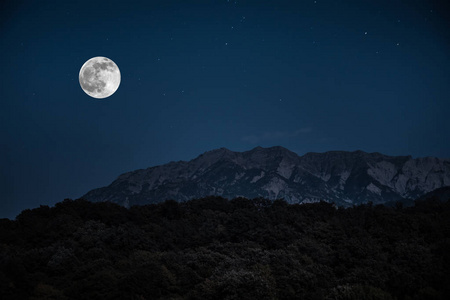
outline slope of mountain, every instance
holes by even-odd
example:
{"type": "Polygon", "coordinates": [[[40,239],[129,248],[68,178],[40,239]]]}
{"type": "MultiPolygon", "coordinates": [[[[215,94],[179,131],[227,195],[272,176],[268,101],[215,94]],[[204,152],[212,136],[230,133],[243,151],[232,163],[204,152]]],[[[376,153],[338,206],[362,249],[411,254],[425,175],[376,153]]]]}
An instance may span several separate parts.
{"type": "Polygon", "coordinates": [[[129,172],[121,175],[107,187],[94,189],[82,197],[91,201],[111,201],[125,206],[156,203],[169,199],[181,201],[213,195],[231,198],[242,196],[249,198],[262,197],[270,199],[284,198],[288,203],[305,203],[323,200],[345,206],[369,202],[376,204],[407,199],[414,199],[438,188],[450,186],[450,160],[431,157],[413,159],[411,156],[389,156],[377,153],[334,151],[322,153],[310,153],[300,156],[282,147],[262,148],[258,147],[246,152],[234,152],[224,148],[207,152],[190,161],[171,162],[164,165],[129,172]]]}
{"type": "Polygon", "coordinates": [[[423,195],[418,199],[417,200],[421,201],[429,199],[435,199],[440,201],[445,202],[450,200],[450,186],[446,186],[432,191],[423,195]]]}

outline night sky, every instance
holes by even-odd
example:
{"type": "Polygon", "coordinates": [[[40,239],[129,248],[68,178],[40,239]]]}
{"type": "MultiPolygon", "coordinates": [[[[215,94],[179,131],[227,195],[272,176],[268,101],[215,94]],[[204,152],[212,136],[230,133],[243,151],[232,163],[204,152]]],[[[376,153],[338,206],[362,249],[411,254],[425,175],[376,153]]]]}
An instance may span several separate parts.
{"type": "Polygon", "coordinates": [[[340,1],[336,0],[290,1],[165,0],[161,1],[1,1],[0,14],[0,217],[14,218],[23,209],[53,204],[67,198],[76,199],[92,189],[107,185],[121,173],[180,160],[189,160],[206,151],[222,147],[235,151],[246,151],[258,146],[283,146],[299,154],[337,150],[379,152],[390,155],[401,155],[450,157],[450,15],[444,1],[340,1]],[[78,74],[83,63],[94,56],[104,56],[113,60],[120,68],[122,79],[120,87],[114,95],[102,100],[91,98],[79,87],[78,74]]]}

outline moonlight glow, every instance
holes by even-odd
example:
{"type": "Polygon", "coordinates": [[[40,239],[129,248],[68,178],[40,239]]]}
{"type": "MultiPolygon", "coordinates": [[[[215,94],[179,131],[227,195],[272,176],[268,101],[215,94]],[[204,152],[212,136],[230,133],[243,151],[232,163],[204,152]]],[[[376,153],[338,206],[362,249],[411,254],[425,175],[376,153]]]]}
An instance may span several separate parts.
{"type": "Polygon", "coordinates": [[[80,87],[83,89],[85,93],[92,97],[100,99],[108,97],[115,93],[119,86],[120,85],[121,77],[120,71],[117,65],[111,60],[105,57],[94,57],[85,62],[80,71],[79,76],[80,87]]]}

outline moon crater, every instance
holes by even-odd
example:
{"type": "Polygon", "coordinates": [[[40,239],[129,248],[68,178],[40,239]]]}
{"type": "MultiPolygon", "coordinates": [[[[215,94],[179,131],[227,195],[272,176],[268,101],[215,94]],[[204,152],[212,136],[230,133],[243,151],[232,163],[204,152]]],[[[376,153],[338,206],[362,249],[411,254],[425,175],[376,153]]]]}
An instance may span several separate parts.
{"type": "Polygon", "coordinates": [[[100,99],[108,97],[115,93],[119,86],[120,85],[121,77],[120,71],[117,65],[111,60],[105,57],[94,57],[85,62],[79,73],[79,81],[81,87],[85,93],[94,98],[100,99]]]}

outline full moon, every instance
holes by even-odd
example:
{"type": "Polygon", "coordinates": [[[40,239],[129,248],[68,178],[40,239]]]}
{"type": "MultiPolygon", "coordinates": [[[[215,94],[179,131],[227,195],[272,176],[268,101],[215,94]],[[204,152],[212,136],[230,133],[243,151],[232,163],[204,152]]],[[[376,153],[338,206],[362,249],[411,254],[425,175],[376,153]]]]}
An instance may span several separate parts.
{"type": "Polygon", "coordinates": [[[79,74],[79,81],[81,87],[86,94],[94,98],[101,99],[108,97],[115,93],[119,86],[121,81],[121,75],[118,66],[111,60],[105,57],[94,57],[85,62],[81,68],[79,74]]]}

